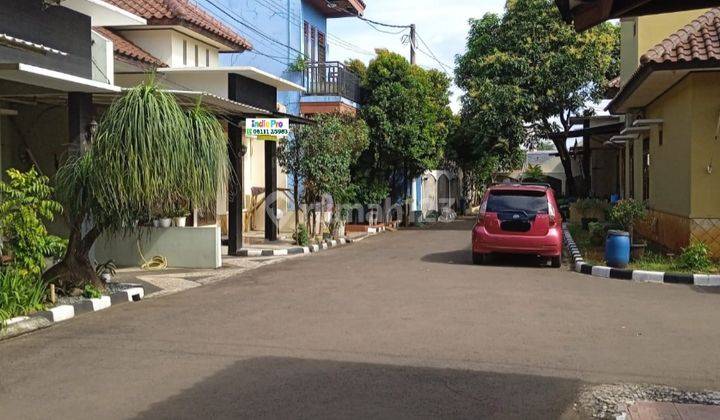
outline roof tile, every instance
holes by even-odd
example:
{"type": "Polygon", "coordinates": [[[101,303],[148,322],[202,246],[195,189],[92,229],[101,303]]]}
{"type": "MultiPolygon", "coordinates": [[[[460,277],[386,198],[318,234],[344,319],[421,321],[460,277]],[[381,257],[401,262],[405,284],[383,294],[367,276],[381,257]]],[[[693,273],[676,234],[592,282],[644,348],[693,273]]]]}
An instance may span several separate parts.
{"type": "Polygon", "coordinates": [[[92,28],[113,42],[114,50],[115,54],[140,62],[142,64],[149,65],[155,67],[167,67],[167,64],[162,61],[131,42],[117,33],[107,28],[101,27],[92,28]]]}
{"type": "Polygon", "coordinates": [[[643,55],[640,60],[642,65],[654,63],[660,64],[697,61],[720,60],[720,8],[713,8],[674,33],[658,44],[643,55]]]}
{"type": "Polygon", "coordinates": [[[220,42],[236,51],[242,51],[252,49],[250,42],[238,34],[232,29],[213,17],[207,12],[186,0],[107,0],[108,2],[146,19],[149,25],[166,25],[183,24],[220,42]]]}

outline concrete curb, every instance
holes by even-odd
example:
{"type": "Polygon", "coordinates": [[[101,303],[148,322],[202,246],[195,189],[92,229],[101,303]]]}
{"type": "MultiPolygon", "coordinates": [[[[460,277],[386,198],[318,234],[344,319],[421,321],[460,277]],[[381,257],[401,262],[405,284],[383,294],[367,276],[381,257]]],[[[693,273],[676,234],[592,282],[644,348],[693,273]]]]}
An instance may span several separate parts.
{"type": "Polygon", "coordinates": [[[30,332],[51,326],[56,323],[68,320],[73,318],[80,314],[100,311],[109,308],[110,306],[124,303],[140,301],[144,296],[144,289],[141,287],[135,287],[120,291],[108,296],[103,296],[100,298],[86,300],[70,305],[60,305],[44,311],[37,312],[29,316],[14,318],[8,321],[6,326],[0,329],[0,340],[11,338],[30,332]]]}
{"type": "Polygon", "coordinates": [[[594,266],[585,262],[578,247],[574,241],[567,227],[567,223],[563,223],[563,228],[564,240],[565,246],[573,261],[573,268],[576,272],[597,277],[627,280],[638,282],[659,283],[684,284],[708,287],[713,287],[720,286],[720,275],[692,274],[624,269],[619,269],[602,266],[594,266]]]}
{"type": "MultiPolygon", "coordinates": [[[[248,249],[246,248],[239,250],[237,256],[242,257],[282,257],[303,254],[315,253],[339,246],[353,244],[361,241],[371,236],[377,235],[379,233],[367,233],[355,238],[341,238],[337,240],[328,239],[319,244],[313,244],[306,247],[295,246],[284,249],[248,249]]],[[[387,231],[383,227],[380,231],[381,232],[387,231]]]]}

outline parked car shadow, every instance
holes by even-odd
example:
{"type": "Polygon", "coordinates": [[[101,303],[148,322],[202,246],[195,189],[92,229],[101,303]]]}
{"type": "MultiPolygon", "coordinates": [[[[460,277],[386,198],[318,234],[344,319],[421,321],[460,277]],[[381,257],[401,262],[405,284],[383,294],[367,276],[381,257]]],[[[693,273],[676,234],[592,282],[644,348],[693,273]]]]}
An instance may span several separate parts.
{"type": "Polygon", "coordinates": [[[210,377],[203,379],[166,400],[155,403],[138,415],[137,419],[177,418],[204,418],[221,419],[252,418],[385,418],[389,419],[408,418],[560,418],[573,411],[572,406],[581,386],[579,381],[571,379],[476,371],[276,357],[258,357],[237,362],[210,377]]]}
{"type": "MultiPolygon", "coordinates": [[[[494,254],[492,254],[484,265],[488,266],[507,267],[542,267],[547,266],[547,260],[531,255],[494,254]]],[[[459,265],[473,265],[472,258],[472,254],[470,248],[460,250],[428,254],[422,257],[420,261],[433,263],[459,265]]]]}

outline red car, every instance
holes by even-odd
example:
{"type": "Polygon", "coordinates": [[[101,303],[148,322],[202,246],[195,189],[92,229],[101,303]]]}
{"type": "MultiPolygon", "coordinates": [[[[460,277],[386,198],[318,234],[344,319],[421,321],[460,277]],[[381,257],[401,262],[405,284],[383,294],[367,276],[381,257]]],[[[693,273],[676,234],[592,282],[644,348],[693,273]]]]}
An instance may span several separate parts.
{"type": "Polygon", "coordinates": [[[548,186],[535,184],[501,184],[490,187],[483,197],[477,222],[472,233],[473,264],[483,264],[490,253],[503,253],[536,255],[548,259],[553,267],[560,267],[562,250],[562,220],[553,189],[548,186]]]}

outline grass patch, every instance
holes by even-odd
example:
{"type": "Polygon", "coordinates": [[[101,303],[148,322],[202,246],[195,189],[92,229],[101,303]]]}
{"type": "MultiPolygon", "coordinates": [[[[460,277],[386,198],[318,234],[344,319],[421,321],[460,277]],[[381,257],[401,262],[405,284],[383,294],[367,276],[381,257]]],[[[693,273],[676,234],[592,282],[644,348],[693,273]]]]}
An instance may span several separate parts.
{"type": "MultiPolygon", "coordinates": [[[[716,274],[720,273],[720,265],[717,261],[713,261],[707,270],[702,270],[698,273],[683,267],[679,257],[667,255],[658,250],[648,249],[642,258],[637,260],[631,261],[627,268],[635,270],[697,274],[716,274]]],[[[580,248],[584,261],[591,265],[605,265],[605,253],[604,246],[593,245],[591,241],[591,236],[589,231],[582,229],[582,226],[577,224],[569,224],[568,229],[576,244],[580,248]]]]}

